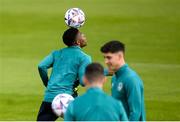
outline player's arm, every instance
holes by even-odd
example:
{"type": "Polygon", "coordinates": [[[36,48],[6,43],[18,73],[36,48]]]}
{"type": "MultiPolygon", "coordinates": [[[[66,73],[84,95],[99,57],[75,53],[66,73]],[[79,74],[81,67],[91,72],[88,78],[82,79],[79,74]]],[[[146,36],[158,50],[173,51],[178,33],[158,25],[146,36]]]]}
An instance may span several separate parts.
{"type": "Polygon", "coordinates": [[[82,86],[84,86],[83,78],[86,66],[92,62],[91,57],[90,56],[86,56],[86,58],[85,56],[81,62],[78,73],[79,81],[82,86]]]}
{"type": "Polygon", "coordinates": [[[120,107],[117,108],[120,108],[120,114],[121,112],[120,117],[120,121],[128,121],[128,118],[124,108],[121,102],[119,100],[118,102],[120,107]]]}
{"type": "Polygon", "coordinates": [[[128,103],[130,112],[129,115],[129,121],[139,121],[139,120],[141,113],[141,91],[139,85],[139,83],[138,85],[136,81],[137,79],[135,78],[130,78],[126,80],[128,81],[126,85],[127,95],[128,103]]]}
{"type": "Polygon", "coordinates": [[[48,75],[48,71],[47,73],[48,68],[52,67],[53,65],[54,58],[53,57],[53,52],[47,56],[42,60],[38,66],[39,73],[44,85],[47,86],[48,80],[49,80],[48,75]]]}
{"type": "Polygon", "coordinates": [[[72,102],[69,104],[64,117],[64,121],[75,121],[73,114],[73,102],[72,102]]]}

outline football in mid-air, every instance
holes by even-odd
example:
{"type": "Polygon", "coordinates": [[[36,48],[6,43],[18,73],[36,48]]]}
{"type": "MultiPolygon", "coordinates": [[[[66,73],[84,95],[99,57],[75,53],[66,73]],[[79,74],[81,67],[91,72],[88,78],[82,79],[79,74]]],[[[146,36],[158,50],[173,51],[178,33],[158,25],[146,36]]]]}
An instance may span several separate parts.
{"type": "Polygon", "coordinates": [[[74,100],[74,99],[71,95],[63,93],[64,94],[59,94],[53,99],[52,104],[51,106],[53,111],[57,116],[61,116],[62,117],[66,111],[67,108],[70,102],[74,100]]]}
{"type": "Polygon", "coordinates": [[[79,8],[70,8],[70,10],[69,8],[65,14],[65,22],[68,26],[76,28],[80,28],[85,22],[85,15],[83,11],[79,8]]]}

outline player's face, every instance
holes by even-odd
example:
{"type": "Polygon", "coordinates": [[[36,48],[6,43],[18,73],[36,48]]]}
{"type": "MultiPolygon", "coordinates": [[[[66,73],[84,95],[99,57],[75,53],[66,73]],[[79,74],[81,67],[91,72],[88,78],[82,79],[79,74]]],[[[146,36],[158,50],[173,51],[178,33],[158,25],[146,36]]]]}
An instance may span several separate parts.
{"type": "Polygon", "coordinates": [[[87,44],[87,40],[84,34],[80,32],[79,32],[77,36],[77,40],[79,41],[79,44],[81,48],[86,46],[87,44]]]}
{"type": "Polygon", "coordinates": [[[108,67],[109,71],[117,71],[119,67],[120,56],[119,53],[103,53],[104,59],[105,59],[105,63],[108,67]]]}

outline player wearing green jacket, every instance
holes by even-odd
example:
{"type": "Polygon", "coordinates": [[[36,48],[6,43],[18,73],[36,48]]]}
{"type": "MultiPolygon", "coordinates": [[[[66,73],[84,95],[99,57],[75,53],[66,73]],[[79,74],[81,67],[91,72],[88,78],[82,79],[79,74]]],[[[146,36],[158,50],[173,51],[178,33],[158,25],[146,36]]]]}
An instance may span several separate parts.
{"type": "Polygon", "coordinates": [[[87,92],[81,96],[77,97],[75,100],[70,103],[65,114],[65,121],[127,121],[128,119],[126,115],[125,111],[121,102],[117,100],[112,97],[105,94],[102,89],[103,85],[106,80],[106,79],[103,73],[103,67],[98,63],[94,63],[90,64],[86,67],[84,79],[85,84],[87,87],[87,92]]]}
{"type": "Polygon", "coordinates": [[[82,47],[86,46],[87,42],[86,38],[78,29],[74,28],[70,28],[64,32],[63,37],[63,42],[68,46],[65,48],[54,51],[44,58],[38,66],[40,76],[46,88],[43,101],[40,108],[37,119],[39,121],[53,121],[57,119],[58,118],[52,111],[51,107],[51,103],[55,96],[61,93],[66,93],[72,95],[74,94],[74,86],[76,85],[76,81],[80,81],[78,82],[82,85],[84,85],[82,80],[84,73],[85,68],[90,62],[91,64],[91,57],[83,52],[81,49],[82,47]],[[48,75],[48,69],[49,69],[52,68],[52,71],[49,79],[48,75]]]}
{"type": "Polygon", "coordinates": [[[144,95],[144,88],[143,83],[141,79],[137,74],[137,73],[130,68],[125,62],[124,58],[125,48],[124,44],[120,42],[115,40],[116,41],[111,41],[107,43],[101,47],[101,51],[103,54],[105,59],[105,63],[107,64],[109,70],[116,72],[112,78],[112,96],[117,99],[121,101],[125,109],[129,120],[132,121],[145,121],[146,119],[145,114],[144,95]]]}

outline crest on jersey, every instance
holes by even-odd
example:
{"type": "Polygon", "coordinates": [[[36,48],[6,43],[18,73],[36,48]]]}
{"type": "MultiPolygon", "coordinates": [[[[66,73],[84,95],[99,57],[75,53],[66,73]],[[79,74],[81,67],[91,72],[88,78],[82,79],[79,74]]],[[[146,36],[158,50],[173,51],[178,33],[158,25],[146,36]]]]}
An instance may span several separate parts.
{"type": "Polygon", "coordinates": [[[123,87],[123,83],[121,81],[118,85],[117,90],[120,91],[121,91],[123,87]]]}

